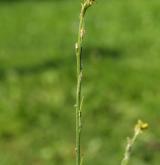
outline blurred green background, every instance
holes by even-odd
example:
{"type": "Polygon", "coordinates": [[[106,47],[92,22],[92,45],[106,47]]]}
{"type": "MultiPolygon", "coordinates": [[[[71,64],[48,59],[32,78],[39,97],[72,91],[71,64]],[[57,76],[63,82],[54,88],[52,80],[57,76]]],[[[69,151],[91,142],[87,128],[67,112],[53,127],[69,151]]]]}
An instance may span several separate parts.
{"type": "MultiPolygon", "coordinates": [[[[80,8],[80,1],[76,0],[29,0],[1,0],[0,3],[0,165],[75,165],[75,155],[74,151],[75,141],[75,111],[76,69],[74,47],[77,36],[78,19],[80,8]]],[[[123,154],[127,136],[133,135],[133,128],[137,120],[141,119],[149,123],[150,129],[142,135],[135,146],[130,164],[133,165],[159,165],[160,159],[160,130],[159,126],[160,122],[160,32],[160,2],[157,0],[148,1],[144,0],[135,0],[131,1],[123,0],[97,0],[97,3],[91,8],[87,14],[86,25],[86,36],[84,44],[83,58],[84,62],[84,75],[83,92],[85,97],[83,110],[83,129],[82,140],[83,146],[84,164],[89,165],[119,165],[123,154]]]]}

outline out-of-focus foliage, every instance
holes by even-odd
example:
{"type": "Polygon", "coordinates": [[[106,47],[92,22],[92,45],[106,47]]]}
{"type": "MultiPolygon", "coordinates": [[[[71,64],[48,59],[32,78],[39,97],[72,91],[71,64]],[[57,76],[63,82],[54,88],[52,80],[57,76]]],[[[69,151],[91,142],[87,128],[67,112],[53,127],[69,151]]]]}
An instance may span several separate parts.
{"type": "MultiPolygon", "coordinates": [[[[25,0],[22,4],[15,0],[14,3],[8,3],[4,1],[0,5],[0,97],[0,165],[74,165],[75,110],[74,108],[75,98],[75,86],[76,82],[75,71],[75,64],[74,45],[76,38],[80,5],[78,1],[60,1],[30,1],[25,0]]],[[[83,92],[85,96],[83,118],[84,122],[83,133],[83,151],[85,164],[90,165],[118,165],[123,155],[126,137],[132,134],[132,128],[138,118],[143,119],[150,124],[150,128],[140,141],[134,148],[133,156],[131,160],[131,164],[145,165],[158,165],[160,161],[159,154],[160,150],[159,131],[160,83],[160,46],[160,23],[159,0],[153,0],[152,1],[140,0],[128,1],[106,0],[97,1],[96,5],[91,9],[87,15],[86,24],[86,36],[84,46],[84,84],[83,92]]]]}

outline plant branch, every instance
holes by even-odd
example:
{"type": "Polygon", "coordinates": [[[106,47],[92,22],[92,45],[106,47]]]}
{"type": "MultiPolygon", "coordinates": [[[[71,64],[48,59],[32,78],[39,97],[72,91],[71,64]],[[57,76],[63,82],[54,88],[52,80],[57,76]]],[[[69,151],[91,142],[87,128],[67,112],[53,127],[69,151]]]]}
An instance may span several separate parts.
{"type": "Polygon", "coordinates": [[[82,125],[81,118],[81,114],[83,101],[81,89],[82,87],[82,77],[83,73],[82,64],[82,46],[83,38],[85,33],[84,24],[84,20],[87,9],[93,4],[94,0],[84,0],[84,1],[81,5],[80,17],[79,24],[78,36],[77,43],[75,45],[76,52],[77,66],[77,83],[76,100],[76,150],[76,165],[80,165],[81,161],[81,129],[82,125]]]}
{"type": "Polygon", "coordinates": [[[128,141],[126,146],[123,160],[121,161],[121,165],[127,165],[129,161],[132,150],[133,147],[138,137],[143,131],[144,130],[148,128],[148,123],[145,123],[140,120],[139,120],[136,125],[134,130],[134,134],[132,138],[130,138],[132,139],[128,138],[128,141]]]}

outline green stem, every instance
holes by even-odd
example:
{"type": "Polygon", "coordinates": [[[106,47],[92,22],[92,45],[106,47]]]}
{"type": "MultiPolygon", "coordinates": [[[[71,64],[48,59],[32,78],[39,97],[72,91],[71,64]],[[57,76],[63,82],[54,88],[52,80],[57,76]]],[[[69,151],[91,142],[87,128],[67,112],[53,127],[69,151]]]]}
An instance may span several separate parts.
{"type": "Polygon", "coordinates": [[[137,138],[137,137],[140,133],[140,131],[139,131],[135,133],[132,139],[128,138],[128,142],[126,148],[123,160],[122,159],[121,165],[128,165],[128,164],[130,157],[132,149],[133,146],[137,138]]]}
{"type": "Polygon", "coordinates": [[[76,101],[76,165],[80,165],[81,161],[81,129],[82,125],[81,118],[82,102],[83,102],[81,89],[82,87],[82,76],[83,72],[82,65],[82,57],[81,59],[82,53],[82,45],[84,34],[84,20],[85,14],[88,8],[93,4],[93,0],[84,0],[84,2],[82,4],[80,15],[79,28],[78,33],[78,37],[77,42],[75,46],[76,51],[77,67],[77,84],[76,101]]]}
{"type": "Polygon", "coordinates": [[[129,137],[128,140],[125,150],[124,156],[121,162],[121,165],[128,165],[128,161],[129,162],[132,150],[133,147],[138,137],[143,131],[144,130],[148,128],[148,123],[143,122],[140,120],[139,119],[136,125],[135,124],[134,134],[132,138],[130,139],[129,137]]]}

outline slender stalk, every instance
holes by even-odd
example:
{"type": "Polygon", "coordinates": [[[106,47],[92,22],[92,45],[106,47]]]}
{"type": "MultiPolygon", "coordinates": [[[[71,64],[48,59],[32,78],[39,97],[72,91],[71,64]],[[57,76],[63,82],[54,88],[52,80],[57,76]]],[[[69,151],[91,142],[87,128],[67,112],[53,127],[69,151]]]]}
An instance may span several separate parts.
{"type": "Polygon", "coordinates": [[[81,5],[80,17],[79,24],[78,36],[77,43],[75,45],[76,52],[77,68],[77,83],[76,100],[76,149],[75,147],[76,153],[76,165],[80,165],[81,163],[81,132],[82,124],[81,119],[82,107],[83,101],[82,94],[81,89],[82,91],[82,76],[83,72],[82,63],[82,44],[85,31],[84,28],[84,22],[85,14],[88,8],[93,5],[94,0],[84,0],[82,4],[81,5]]]}
{"type": "Polygon", "coordinates": [[[147,128],[148,128],[148,123],[145,123],[140,120],[139,120],[136,125],[135,128],[133,137],[131,138],[132,139],[128,138],[128,142],[126,146],[124,156],[122,162],[121,160],[121,165],[128,165],[128,164],[132,150],[133,147],[138,137],[142,132],[144,130],[147,128]]]}

